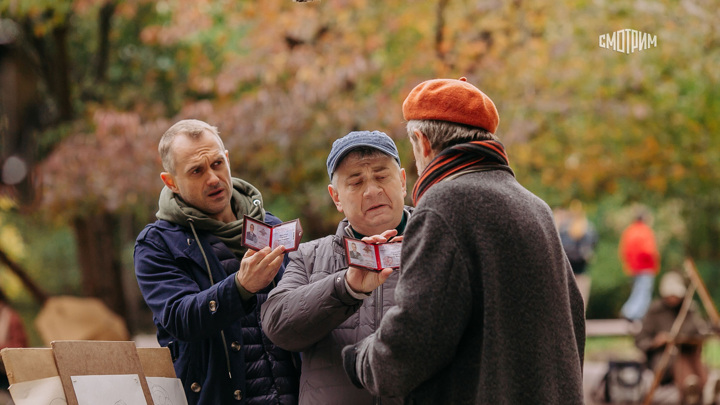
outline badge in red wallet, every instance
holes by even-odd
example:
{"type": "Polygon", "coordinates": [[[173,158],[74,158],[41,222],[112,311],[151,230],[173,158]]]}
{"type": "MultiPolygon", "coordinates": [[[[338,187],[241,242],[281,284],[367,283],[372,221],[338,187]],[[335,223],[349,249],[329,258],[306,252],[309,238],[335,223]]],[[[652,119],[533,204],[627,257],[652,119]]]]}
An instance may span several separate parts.
{"type": "Polygon", "coordinates": [[[380,244],[374,244],[366,243],[361,240],[347,237],[344,240],[347,259],[349,265],[375,271],[380,271],[385,268],[391,268],[395,269],[400,267],[400,262],[402,242],[391,242],[380,244]]]}
{"type": "Polygon", "coordinates": [[[273,250],[278,246],[283,245],[286,251],[292,251],[297,250],[303,234],[302,228],[299,219],[297,219],[272,226],[251,218],[246,215],[244,217],[242,245],[257,251],[269,245],[273,250]]]}

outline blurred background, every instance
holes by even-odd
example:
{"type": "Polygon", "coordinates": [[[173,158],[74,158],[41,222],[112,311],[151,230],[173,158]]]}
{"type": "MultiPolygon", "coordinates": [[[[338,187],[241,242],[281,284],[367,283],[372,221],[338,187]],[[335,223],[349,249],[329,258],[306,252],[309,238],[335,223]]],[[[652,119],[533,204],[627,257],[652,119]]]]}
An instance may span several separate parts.
{"type": "MultiPolygon", "coordinates": [[[[146,223],[154,221],[161,181],[157,144],[162,133],[178,119],[198,118],[218,127],[228,149],[234,175],[250,181],[263,192],[266,208],[284,220],[301,218],[307,241],[333,232],[340,217],[327,194],[325,160],[333,140],[352,130],[383,130],[397,141],[410,189],[417,178],[400,106],[410,89],[425,79],[466,77],[494,100],[500,113],[499,135],[519,181],[555,209],[564,209],[577,199],[597,232],[597,243],[586,271],[592,280],[587,311],[588,319],[616,319],[633,283],[622,269],[617,251],[620,235],[640,207],[650,212],[662,259],[662,272],[681,269],[686,256],[693,259],[715,303],[720,299],[720,8],[714,0],[566,0],[554,2],[535,0],[460,0],[408,1],[328,0],[300,3],[284,0],[240,1],[221,0],[1,0],[0,13],[0,288],[22,316],[33,346],[46,345],[35,327],[36,317],[51,296],[96,297],[124,321],[131,335],[154,334],[151,317],[135,283],[132,261],[134,239],[146,223]],[[624,54],[599,47],[599,36],[628,28],[656,36],[657,46],[624,54]]],[[[588,345],[605,351],[605,341],[588,345]]]]}

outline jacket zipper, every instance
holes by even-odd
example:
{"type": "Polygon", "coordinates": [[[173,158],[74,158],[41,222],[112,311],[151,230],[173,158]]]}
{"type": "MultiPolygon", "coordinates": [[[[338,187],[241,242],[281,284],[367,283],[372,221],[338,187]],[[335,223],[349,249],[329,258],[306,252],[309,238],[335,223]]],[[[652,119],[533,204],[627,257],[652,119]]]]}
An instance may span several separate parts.
{"type": "MultiPolygon", "coordinates": [[[[375,314],[375,331],[377,331],[379,327],[383,314],[383,285],[381,285],[376,289],[375,314]]],[[[378,396],[373,398],[374,405],[381,405],[381,398],[378,396]]]]}

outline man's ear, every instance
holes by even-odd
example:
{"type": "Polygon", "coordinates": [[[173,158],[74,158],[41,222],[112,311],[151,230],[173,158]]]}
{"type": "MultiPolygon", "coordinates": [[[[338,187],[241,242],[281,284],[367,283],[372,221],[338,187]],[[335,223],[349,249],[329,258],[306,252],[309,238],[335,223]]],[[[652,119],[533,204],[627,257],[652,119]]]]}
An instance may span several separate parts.
{"type": "Polygon", "coordinates": [[[343,212],[342,204],[339,199],[339,195],[338,192],[332,184],[331,184],[329,185],[328,186],[328,191],[336,207],[339,212],[343,212]]]}
{"type": "Polygon", "coordinates": [[[400,170],[401,182],[402,186],[403,198],[406,197],[407,193],[406,180],[406,173],[403,167],[400,170]]]}
{"type": "Polygon", "coordinates": [[[232,179],[232,175],[230,165],[229,154],[228,150],[225,150],[224,153],[226,161],[225,163],[227,166],[228,173],[231,179],[232,179]]]}
{"type": "Polygon", "coordinates": [[[423,157],[427,157],[431,155],[433,151],[432,152],[432,147],[430,142],[428,138],[419,130],[415,128],[414,132],[423,157]]]}
{"type": "Polygon", "coordinates": [[[163,182],[169,189],[175,193],[179,193],[179,190],[176,184],[173,175],[168,172],[161,172],[160,176],[163,182]]]}

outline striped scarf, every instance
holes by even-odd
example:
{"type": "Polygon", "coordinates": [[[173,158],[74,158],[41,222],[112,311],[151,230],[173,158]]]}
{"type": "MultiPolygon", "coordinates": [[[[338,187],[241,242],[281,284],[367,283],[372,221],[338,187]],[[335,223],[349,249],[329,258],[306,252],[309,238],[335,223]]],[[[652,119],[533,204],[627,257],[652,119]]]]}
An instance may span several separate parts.
{"type": "Polygon", "coordinates": [[[505,170],[514,176],[514,172],[509,166],[509,162],[503,145],[496,141],[488,140],[486,141],[476,141],[455,145],[444,150],[431,161],[415,184],[413,191],[413,202],[416,207],[423,193],[435,184],[451,176],[468,172],[492,170],[505,170]]]}

